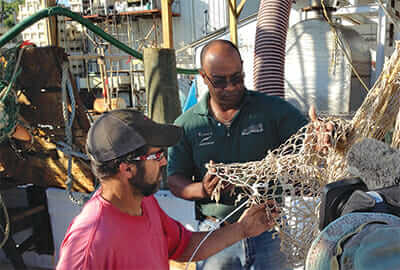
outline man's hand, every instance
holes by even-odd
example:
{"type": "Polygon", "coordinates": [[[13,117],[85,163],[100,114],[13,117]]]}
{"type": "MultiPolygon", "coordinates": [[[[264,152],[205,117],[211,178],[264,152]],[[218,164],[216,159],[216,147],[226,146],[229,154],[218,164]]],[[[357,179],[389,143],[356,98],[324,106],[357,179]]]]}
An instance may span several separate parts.
{"type": "Polygon", "coordinates": [[[313,141],[316,145],[316,146],[315,150],[319,152],[326,153],[327,153],[329,147],[332,147],[331,140],[332,135],[334,130],[334,124],[331,122],[324,122],[320,119],[317,116],[314,106],[311,106],[309,110],[309,116],[312,122],[312,130],[308,130],[307,133],[312,133],[312,134],[317,137],[308,139],[309,140],[313,140],[313,141]]]}
{"type": "Polygon", "coordinates": [[[254,237],[264,232],[273,228],[275,224],[274,218],[278,216],[279,214],[277,211],[272,213],[272,215],[269,215],[265,208],[265,205],[256,205],[254,204],[244,212],[240,218],[237,223],[241,225],[243,237],[247,238],[250,237],[254,237]]]}
{"type": "MultiPolygon", "coordinates": [[[[272,207],[274,203],[273,201],[268,201],[269,207],[274,209],[273,214],[269,216],[265,208],[265,205],[258,205],[254,204],[245,211],[237,222],[220,228],[216,230],[211,234],[200,248],[194,258],[194,261],[203,260],[208,257],[213,255],[225,248],[245,238],[256,236],[268,230],[273,228],[274,224],[273,218],[278,216],[278,209],[272,207]]],[[[208,232],[193,232],[192,236],[189,243],[179,259],[179,261],[186,261],[192,256],[193,252],[204,239],[208,232]]]]}
{"type": "MultiPolygon", "coordinates": [[[[232,194],[234,190],[234,186],[228,183],[224,183],[223,185],[218,185],[220,181],[220,179],[218,176],[210,174],[208,171],[204,177],[203,176],[202,185],[203,189],[204,197],[211,197],[213,200],[212,195],[217,196],[213,199],[219,200],[219,197],[212,193],[216,191],[223,193],[228,192],[232,194]],[[218,188],[218,190],[215,189],[218,188]]],[[[209,165],[213,165],[214,162],[211,160],[209,165]]],[[[214,172],[214,169],[210,169],[214,172]]]]}
{"type": "Polygon", "coordinates": [[[219,181],[219,180],[218,176],[214,175],[212,175],[207,172],[205,176],[203,177],[202,184],[203,189],[204,197],[211,197],[211,196],[219,181]]]}

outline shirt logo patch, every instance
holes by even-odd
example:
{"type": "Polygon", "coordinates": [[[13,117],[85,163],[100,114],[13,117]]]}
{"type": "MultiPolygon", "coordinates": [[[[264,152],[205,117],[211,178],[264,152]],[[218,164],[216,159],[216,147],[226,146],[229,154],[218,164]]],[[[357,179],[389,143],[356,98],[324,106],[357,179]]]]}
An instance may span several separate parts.
{"type": "Polygon", "coordinates": [[[200,132],[199,131],[198,136],[201,137],[200,141],[199,146],[202,146],[211,145],[215,143],[215,141],[211,141],[213,133],[211,132],[200,132]]]}
{"type": "Polygon", "coordinates": [[[259,133],[264,132],[263,125],[262,123],[258,123],[258,124],[251,125],[247,128],[243,130],[242,129],[241,135],[244,136],[251,135],[249,134],[255,133],[259,133]]]}

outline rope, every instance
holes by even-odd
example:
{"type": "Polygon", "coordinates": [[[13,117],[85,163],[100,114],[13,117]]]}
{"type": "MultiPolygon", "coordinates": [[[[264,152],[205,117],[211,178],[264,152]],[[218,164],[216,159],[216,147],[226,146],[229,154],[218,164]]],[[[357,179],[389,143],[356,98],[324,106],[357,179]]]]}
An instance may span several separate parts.
{"type": "Polygon", "coordinates": [[[321,4],[323,9],[323,13],[325,18],[330,26],[335,37],[335,40],[337,40],[337,44],[343,52],[343,53],[349,64],[352,70],[364,88],[367,93],[369,90],[369,89],[364,82],[357,71],[352,63],[351,59],[344,45],[342,40],[340,39],[336,29],[333,23],[329,17],[327,12],[326,7],[324,3],[324,0],[321,0],[321,4]]]}
{"type": "Polygon", "coordinates": [[[66,143],[59,142],[60,147],[57,148],[65,153],[64,154],[68,157],[68,165],[67,172],[68,174],[66,183],[67,187],[67,192],[68,196],[72,202],[82,206],[89,198],[88,196],[82,195],[77,198],[73,195],[72,190],[73,181],[72,170],[72,157],[75,156],[83,157],[84,154],[73,151],[73,142],[72,127],[75,116],[75,107],[76,105],[74,95],[73,93],[69,76],[69,63],[65,61],[62,65],[62,104],[63,116],[65,124],[65,129],[66,143]],[[69,113],[68,106],[68,96],[71,104],[71,113],[69,113]]]}
{"type": "Polygon", "coordinates": [[[3,101],[0,101],[0,142],[2,142],[10,137],[15,131],[17,125],[17,121],[19,108],[15,94],[12,90],[10,94],[6,95],[3,101]]]}
{"type": "MultiPolygon", "coordinates": [[[[238,195],[247,198],[251,198],[252,202],[261,204],[269,200],[276,201],[279,206],[279,215],[274,217],[277,231],[281,241],[281,251],[287,255],[288,263],[295,268],[303,265],[309,249],[319,231],[319,211],[322,189],[327,184],[352,175],[348,168],[347,154],[350,147],[364,137],[382,140],[387,132],[393,127],[399,112],[400,102],[400,43],[396,43],[396,50],[388,61],[374,86],[368,93],[363,103],[357,111],[351,121],[332,116],[318,119],[320,121],[310,123],[291,136],[286,142],[275,149],[270,151],[263,160],[243,163],[222,164],[206,164],[209,173],[220,178],[219,184],[231,184],[237,188],[238,195]],[[331,147],[321,148],[320,140],[326,135],[330,138],[331,147]],[[334,128],[333,132],[320,133],[321,127],[325,125],[330,122],[334,128]]],[[[270,205],[266,204],[267,211],[274,212],[270,205]]]]}
{"type": "MultiPolygon", "coordinates": [[[[15,82],[21,71],[20,66],[21,59],[24,51],[24,47],[19,50],[17,58],[11,77],[10,81],[6,87],[6,82],[0,82],[0,87],[3,86],[0,95],[0,142],[2,142],[11,136],[15,131],[17,125],[18,117],[19,107],[16,96],[14,91],[12,91],[15,82]]],[[[9,61],[4,65],[6,66],[3,74],[2,75],[6,77],[10,74],[10,66],[7,67],[7,65],[13,65],[12,61],[16,54],[9,53],[10,57],[9,61]]],[[[11,50],[15,52],[15,48],[11,50]]],[[[6,80],[7,78],[2,78],[6,80]]]]}
{"type": "Polygon", "coordinates": [[[7,88],[2,90],[2,91],[0,94],[0,100],[3,101],[8,94],[11,89],[11,88],[15,82],[16,79],[21,71],[22,70],[19,70],[20,63],[25,47],[22,47],[19,52],[16,64],[12,75],[11,80],[7,88]]]}
{"type": "Polygon", "coordinates": [[[4,213],[5,221],[6,221],[5,228],[4,227],[0,225],[0,229],[3,233],[4,235],[2,240],[0,244],[0,249],[2,248],[8,239],[10,234],[10,221],[9,217],[8,212],[1,194],[0,195],[0,204],[2,209],[4,213]]]}
{"type": "Polygon", "coordinates": [[[380,7],[381,7],[385,14],[390,20],[393,24],[397,30],[399,33],[400,31],[400,25],[396,18],[395,19],[395,15],[387,9],[382,1],[383,0],[377,0],[378,3],[380,7]]]}
{"type": "Polygon", "coordinates": [[[230,217],[233,215],[246,205],[250,200],[249,198],[248,200],[243,203],[237,208],[228,215],[226,217],[216,224],[214,228],[207,233],[206,235],[198,245],[191,256],[186,265],[185,270],[188,270],[188,268],[194,257],[197,253],[200,248],[212,233],[223,223],[230,217]]]}
{"type": "Polygon", "coordinates": [[[56,145],[57,143],[56,149],[63,152],[65,154],[69,156],[72,156],[80,158],[85,160],[89,160],[89,157],[85,154],[81,152],[73,151],[69,145],[63,142],[57,142],[56,145]]]}

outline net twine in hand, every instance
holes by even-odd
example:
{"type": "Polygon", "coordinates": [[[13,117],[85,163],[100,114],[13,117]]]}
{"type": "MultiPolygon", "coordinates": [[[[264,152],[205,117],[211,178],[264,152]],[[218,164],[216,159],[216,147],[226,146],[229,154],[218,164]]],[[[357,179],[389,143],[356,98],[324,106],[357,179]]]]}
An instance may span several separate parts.
{"type": "Polygon", "coordinates": [[[288,257],[288,263],[292,266],[303,266],[308,249],[319,231],[318,224],[319,200],[322,187],[329,183],[350,175],[347,169],[346,154],[352,145],[364,137],[382,140],[387,132],[393,127],[399,110],[400,100],[399,73],[400,69],[399,52],[399,43],[397,43],[395,52],[386,64],[382,73],[351,121],[336,117],[327,117],[320,120],[320,125],[331,121],[335,126],[333,134],[330,134],[331,146],[323,151],[318,151],[318,133],[315,128],[315,123],[309,123],[292,136],[282,145],[273,151],[269,151],[266,157],[260,161],[227,164],[219,163],[206,165],[210,174],[216,175],[221,179],[213,195],[213,199],[219,200],[220,192],[224,184],[232,184],[239,189],[238,200],[248,196],[254,203],[263,204],[269,200],[276,201],[275,205],[266,204],[266,214],[270,214],[279,205],[280,214],[275,219],[276,224],[275,228],[281,240],[281,249],[288,257]]]}

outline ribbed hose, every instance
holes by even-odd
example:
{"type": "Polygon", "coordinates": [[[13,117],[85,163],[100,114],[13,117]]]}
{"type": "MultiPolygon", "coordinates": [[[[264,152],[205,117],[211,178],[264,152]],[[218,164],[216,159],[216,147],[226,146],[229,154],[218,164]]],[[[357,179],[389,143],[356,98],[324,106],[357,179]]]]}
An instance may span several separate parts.
{"type": "Polygon", "coordinates": [[[292,0],[261,0],[257,21],[255,45],[254,68],[254,75],[253,75],[255,90],[284,98],[284,76],[285,54],[285,49],[289,18],[292,0]]]}

